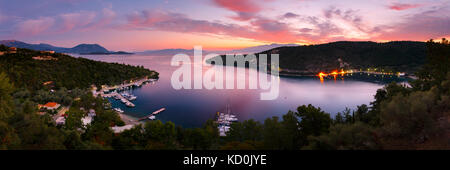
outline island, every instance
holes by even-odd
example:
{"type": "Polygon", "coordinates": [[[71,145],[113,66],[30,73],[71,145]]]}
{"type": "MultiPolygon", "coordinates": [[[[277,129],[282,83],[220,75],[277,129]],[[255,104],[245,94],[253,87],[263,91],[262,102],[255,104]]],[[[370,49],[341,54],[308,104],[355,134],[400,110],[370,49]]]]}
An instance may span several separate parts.
{"type": "MultiPolygon", "coordinates": [[[[317,75],[321,72],[330,73],[334,71],[339,72],[343,71],[360,72],[367,72],[375,74],[381,74],[385,73],[394,74],[402,73],[413,74],[425,63],[426,53],[426,42],[402,41],[397,41],[381,43],[373,42],[359,42],[341,41],[322,44],[284,47],[280,47],[261,52],[255,54],[257,58],[262,54],[266,54],[270,62],[270,54],[279,54],[280,75],[307,75],[312,76],[317,75]]],[[[216,57],[222,58],[224,65],[226,65],[226,55],[221,55],[216,57]]],[[[213,58],[205,62],[215,64],[211,62],[216,58],[213,58]]]]}

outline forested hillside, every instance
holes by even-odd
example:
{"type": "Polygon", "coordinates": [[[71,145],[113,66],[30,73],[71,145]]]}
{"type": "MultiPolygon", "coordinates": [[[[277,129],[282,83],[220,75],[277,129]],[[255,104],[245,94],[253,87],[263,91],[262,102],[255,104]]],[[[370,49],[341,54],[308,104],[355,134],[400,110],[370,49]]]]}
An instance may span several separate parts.
{"type": "Polygon", "coordinates": [[[53,46],[49,44],[42,44],[44,43],[36,44],[29,44],[24,42],[13,40],[2,40],[1,39],[0,44],[3,45],[10,47],[24,48],[33,50],[42,51],[53,51],[61,53],[79,53],[77,54],[86,53],[100,53],[104,54],[113,53],[115,52],[110,51],[103,47],[97,44],[80,44],[76,46],[71,48],[59,47],[53,46]]]}
{"type": "MultiPolygon", "coordinates": [[[[426,44],[423,42],[399,41],[395,42],[380,43],[372,42],[355,42],[343,41],[324,44],[290,47],[281,47],[258,53],[256,54],[257,58],[259,54],[268,54],[269,59],[271,54],[279,54],[281,72],[285,72],[294,71],[305,74],[316,74],[321,71],[329,71],[338,69],[341,67],[356,69],[377,68],[382,68],[388,70],[413,73],[419,69],[424,64],[426,56],[426,44]]],[[[225,56],[221,56],[224,62],[225,60],[225,56]]]]}
{"type": "Polygon", "coordinates": [[[11,84],[7,75],[0,73],[0,149],[131,149],[220,149],[233,150],[237,149],[248,150],[258,149],[267,150],[288,150],[307,149],[330,150],[407,149],[450,149],[450,143],[450,43],[444,39],[441,44],[431,41],[427,43],[427,62],[418,74],[418,79],[412,82],[410,87],[400,85],[392,83],[377,91],[374,102],[369,105],[361,105],[355,110],[346,109],[332,118],[329,114],[312,105],[303,105],[279,118],[277,117],[268,118],[263,122],[248,120],[241,122],[233,123],[226,137],[220,137],[216,124],[212,121],[207,121],[202,128],[185,128],[176,126],[171,122],[152,121],[145,124],[136,126],[119,134],[114,134],[109,127],[118,124],[123,124],[116,113],[110,110],[104,110],[103,106],[107,101],[99,97],[95,98],[89,93],[83,93],[79,95],[81,99],[73,102],[68,113],[66,125],[62,126],[56,126],[49,116],[36,114],[36,106],[27,94],[18,90],[11,84]],[[97,111],[97,115],[91,125],[83,128],[80,120],[83,115],[79,108],[91,108],[97,111]]]}
{"type": "MultiPolygon", "coordinates": [[[[149,76],[149,78],[158,78],[158,73],[139,66],[124,65],[116,63],[110,63],[100,62],[82,58],[75,58],[64,54],[43,52],[25,49],[18,49],[16,53],[6,53],[0,56],[0,72],[3,72],[7,74],[11,82],[17,87],[24,87],[31,90],[35,90],[43,88],[43,83],[46,82],[52,81],[55,88],[59,88],[64,87],[68,89],[79,88],[86,88],[94,84],[98,86],[106,84],[119,84],[126,80],[142,78],[142,77],[149,76]]],[[[7,51],[7,46],[0,46],[0,51],[7,51]]]]}

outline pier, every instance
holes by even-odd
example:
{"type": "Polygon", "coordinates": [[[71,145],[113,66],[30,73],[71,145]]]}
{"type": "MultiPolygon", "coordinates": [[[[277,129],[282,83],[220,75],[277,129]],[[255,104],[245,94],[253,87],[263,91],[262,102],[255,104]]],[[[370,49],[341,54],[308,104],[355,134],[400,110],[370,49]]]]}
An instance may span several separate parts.
{"type": "Polygon", "coordinates": [[[148,82],[153,82],[157,80],[155,79],[151,79],[146,78],[135,81],[132,81],[129,83],[119,85],[111,86],[105,86],[107,85],[102,86],[101,93],[109,93],[111,91],[120,91],[129,89],[134,86],[136,87],[140,87],[144,84],[148,82]]]}
{"type": "Polygon", "coordinates": [[[137,120],[139,121],[145,120],[152,116],[154,116],[160,113],[161,112],[165,111],[165,108],[162,108],[154,112],[153,113],[143,117],[142,117],[137,120]]]}
{"type": "Polygon", "coordinates": [[[103,96],[101,97],[108,98],[112,97],[114,98],[121,101],[123,103],[127,106],[130,107],[136,107],[134,106],[136,105],[131,102],[126,98],[120,94],[116,92],[111,92],[113,93],[105,94],[104,93],[100,95],[103,96]]]}

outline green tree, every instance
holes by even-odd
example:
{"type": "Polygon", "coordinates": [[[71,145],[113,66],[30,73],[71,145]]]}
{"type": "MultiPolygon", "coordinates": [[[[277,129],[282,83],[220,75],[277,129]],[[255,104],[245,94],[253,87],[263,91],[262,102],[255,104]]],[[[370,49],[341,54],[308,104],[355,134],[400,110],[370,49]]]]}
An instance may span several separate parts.
{"type": "Polygon", "coordinates": [[[301,134],[302,134],[304,143],[307,143],[306,138],[309,136],[318,136],[323,134],[328,133],[330,125],[331,125],[332,121],[329,114],[324,112],[319,108],[316,108],[310,104],[307,106],[303,105],[297,108],[297,113],[295,114],[299,117],[300,121],[299,125],[301,134]]]}
{"type": "Polygon", "coordinates": [[[13,85],[10,84],[9,79],[6,74],[2,73],[0,73],[0,120],[6,121],[12,114],[13,116],[13,101],[11,95],[11,94],[13,90],[13,85]]]}
{"type": "Polygon", "coordinates": [[[334,120],[333,121],[334,124],[341,124],[345,123],[345,122],[344,118],[340,112],[339,111],[336,115],[334,120]]]}
{"type": "Polygon", "coordinates": [[[85,113],[78,108],[74,107],[73,107],[66,113],[67,115],[65,123],[65,128],[69,130],[71,130],[84,129],[83,124],[81,119],[85,116],[85,113]]]}
{"type": "Polygon", "coordinates": [[[282,126],[279,121],[279,118],[277,117],[271,117],[273,118],[268,118],[264,121],[263,128],[263,141],[264,147],[265,149],[274,150],[278,150],[283,149],[283,141],[282,136],[280,132],[282,131],[282,126]]]}
{"type": "Polygon", "coordinates": [[[374,129],[370,126],[364,123],[360,122],[356,122],[353,124],[337,124],[330,127],[330,132],[319,136],[308,136],[309,144],[302,149],[337,150],[335,149],[346,150],[357,150],[380,149],[374,136],[374,129]]]}
{"type": "Polygon", "coordinates": [[[435,88],[428,91],[420,91],[414,92],[409,95],[405,95],[399,94],[394,96],[392,100],[384,102],[381,109],[381,113],[382,131],[386,139],[395,143],[395,140],[404,142],[405,141],[409,141],[403,145],[408,145],[412,142],[423,142],[427,139],[438,133],[440,129],[436,121],[440,112],[434,112],[433,107],[437,105],[438,94],[438,90],[435,88]]]}
{"type": "Polygon", "coordinates": [[[438,43],[431,40],[427,42],[427,61],[423,68],[416,75],[420,78],[412,83],[411,83],[414,89],[419,90],[429,90],[434,86],[441,87],[441,83],[446,80],[448,74],[450,70],[450,45],[447,39],[443,38],[441,43],[438,43]]]}
{"type": "Polygon", "coordinates": [[[301,141],[301,135],[299,123],[298,118],[296,117],[294,112],[290,111],[287,114],[283,115],[283,119],[281,122],[282,128],[281,132],[280,130],[282,140],[283,148],[283,149],[292,150],[299,149],[302,144],[301,141]]]}
{"type": "Polygon", "coordinates": [[[228,132],[226,137],[227,141],[239,141],[241,142],[249,140],[250,141],[256,141],[261,140],[262,136],[261,137],[262,131],[262,125],[258,122],[252,119],[248,120],[245,120],[241,122],[236,122],[231,124],[230,129],[230,131],[228,132]]]}
{"type": "Polygon", "coordinates": [[[13,103],[12,98],[10,94],[12,93],[13,87],[9,82],[9,80],[6,75],[7,74],[1,73],[0,74],[0,149],[6,149],[9,147],[17,147],[17,145],[19,145],[20,140],[16,133],[15,134],[14,130],[8,123],[9,120],[14,113],[13,112],[13,103]]]}

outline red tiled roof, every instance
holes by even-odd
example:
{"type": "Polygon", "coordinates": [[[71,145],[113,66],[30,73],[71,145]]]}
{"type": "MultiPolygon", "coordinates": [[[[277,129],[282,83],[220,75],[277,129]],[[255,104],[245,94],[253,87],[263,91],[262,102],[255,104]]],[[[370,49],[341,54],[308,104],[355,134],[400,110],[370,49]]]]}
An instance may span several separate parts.
{"type": "Polygon", "coordinates": [[[48,107],[54,107],[59,104],[55,102],[49,102],[43,106],[48,107]]]}

